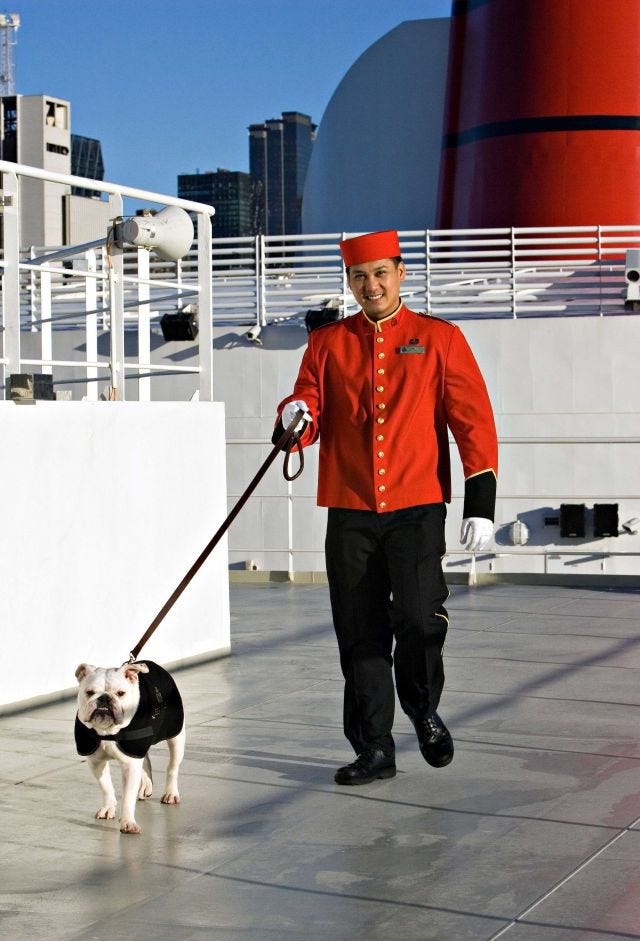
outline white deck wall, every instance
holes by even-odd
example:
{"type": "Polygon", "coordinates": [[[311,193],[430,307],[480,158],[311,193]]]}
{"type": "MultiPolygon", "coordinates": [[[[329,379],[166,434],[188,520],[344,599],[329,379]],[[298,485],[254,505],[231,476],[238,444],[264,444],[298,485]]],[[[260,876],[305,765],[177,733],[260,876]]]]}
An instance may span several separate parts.
{"type": "MultiPolygon", "coordinates": [[[[625,316],[533,318],[458,322],[483,369],[494,406],[501,446],[495,541],[477,560],[478,572],[513,573],[541,573],[543,565],[542,551],[547,553],[547,571],[554,575],[601,575],[603,568],[602,552],[640,553],[640,534],[594,539],[591,533],[591,513],[594,503],[619,503],[620,523],[640,516],[640,491],[637,468],[640,464],[640,384],[637,379],[640,356],[640,316],[631,313],[625,316]],[[559,528],[545,526],[545,517],[557,515],[561,503],[586,503],[588,532],[584,539],[561,538],[559,528]],[[509,539],[509,527],[518,517],[524,520],[532,533],[528,545],[514,548],[509,539]]],[[[304,326],[279,323],[263,328],[260,347],[246,339],[247,325],[214,327],[213,376],[215,400],[224,401],[226,420],[228,501],[231,508],[268,454],[276,404],[291,391],[307,339],[304,326]]],[[[304,475],[292,485],[293,500],[289,502],[279,460],[274,464],[229,530],[229,562],[238,567],[251,559],[264,571],[323,572],[325,511],[315,506],[317,447],[307,449],[304,475]],[[290,510],[294,552],[291,558],[287,552],[290,510]]],[[[454,497],[447,520],[447,542],[450,552],[460,549],[458,537],[462,506],[463,476],[453,447],[454,497]]],[[[192,375],[153,378],[154,396],[187,400],[197,389],[197,377],[192,375]]],[[[158,342],[155,351],[169,363],[197,364],[195,344],[158,342]]],[[[608,557],[605,574],[640,576],[640,556],[608,557]]],[[[471,559],[450,555],[445,564],[450,573],[468,573],[471,559]]],[[[23,334],[25,349],[28,353],[34,334],[23,334]]],[[[75,347],[79,341],[71,333],[69,342],[75,347]]]]}
{"type": "MultiPolygon", "coordinates": [[[[123,661],[226,517],[224,407],[221,403],[39,402],[19,405],[0,401],[3,458],[0,464],[0,576],[0,617],[3,651],[0,690],[0,711],[11,704],[54,695],[75,686],[74,670],[82,660],[109,667],[123,661]]],[[[228,552],[225,536],[139,655],[167,665],[229,653],[228,552]]]]}
{"type": "MultiPolygon", "coordinates": [[[[542,572],[542,557],[531,552],[563,553],[547,559],[549,574],[596,575],[603,571],[600,552],[640,553],[640,534],[595,539],[590,528],[593,503],[619,503],[620,523],[640,516],[638,469],[640,462],[640,384],[637,378],[640,359],[640,316],[631,314],[624,317],[567,317],[459,323],[483,371],[493,403],[501,446],[495,540],[489,546],[490,553],[506,553],[498,557],[478,556],[478,572],[542,572]],[[587,533],[584,539],[561,538],[558,526],[545,526],[545,516],[557,516],[561,503],[586,503],[587,533]],[[509,527],[518,517],[524,520],[532,533],[528,545],[514,548],[509,538],[509,527]]],[[[270,436],[276,403],[291,391],[306,341],[306,332],[300,327],[273,325],[262,331],[262,347],[252,347],[240,332],[216,331],[214,358],[214,396],[225,399],[229,442],[270,436]]],[[[230,561],[237,564],[251,558],[260,568],[287,571],[287,488],[278,467],[272,470],[234,525],[230,538],[230,561]]],[[[325,511],[315,506],[317,446],[307,450],[305,474],[293,484],[293,563],[296,571],[322,571],[325,511]]],[[[231,502],[266,452],[257,445],[228,444],[229,497],[231,502]]],[[[452,444],[453,498],[447,521],[448,550],[460,550],[459,533],[462,511],[463,480],[457,451],[452,444]]],[[[606,574],[640,575],[639,556],[606,559],[606,574]]],[[[448,556],[445,563],[451,572],[468,572],[470,559],[448,556]]]]}

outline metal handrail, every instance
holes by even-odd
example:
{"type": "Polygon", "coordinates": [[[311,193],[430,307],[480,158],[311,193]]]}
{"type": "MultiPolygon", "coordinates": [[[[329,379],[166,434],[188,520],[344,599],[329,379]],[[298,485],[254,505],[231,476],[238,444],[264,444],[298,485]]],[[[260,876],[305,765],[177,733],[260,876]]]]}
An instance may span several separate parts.
{"type": "Polygon", "coordinates": [[[55,369],[81,369],[84,379],[56,374],[56,381],[67,383],[85,381],[89,400],[98,398],[97,382],[107,383],[108,399],[126,398],[126,379],[138,379],[138,399],[150,398],[150,374],[198,373],[199,400],[212,400],[211,217],[215,210],[212,206],[120,184],[88,179],[0,160],[3,184],[4,250],[0,263],[2,274],[2,313],[3,355],[0,361],[0,383],[6,386],[6,375],[21,372],[24,366],[34,366],[49,374],[55,369]],[[124,197],[165,206],[176,206],[195,214],[197,222],[196,250],[190,255],[188,276],[184,278],[181,264],[150,264],[148,250],[134,249],[125,254],[107,245],[108,230],[103,238],[77,245],[23,250],[18,242],[22,178],[48,181],[108,194],[108,218],[112,221],[123,216],[124,197]],[[198,298],[198,366],[176,366],[151,362],[150,330],[152,321],[168,310],[180,310],[187,298],[198,298]],[[54,332],[75,326],[85,332],[86,357],[77,361],[53,354],[54,332]],[[26,330],[40,334],[40,356],[24,356],[21,334],[26,330]],[[125,358],[124,327],[138,331],[137,356],[125,358]],[[103,362],[98,359],[98,327],[109,333],[110,354],[103,362]],[[67,260],[74,259],[74,268],[63,267],[67,260]]]}
{"type": "MultiPolygon", "coordinates": [[[[126,186],[76,177],[0,161],[4,182],[4,223],[5,251],[2,259],[3,347],[0,375],[21,370],[20,331],[42,332],[41,367],[47,372],[65,357],[52,355],[56,331],[73,327],[87,331],[87,361],[79,363],[93,383],[96,377],[97,329],[108,331],[114,342],[109,364],[124,395],[124,377],[133,375],[143,363],[124,363],[122,330],[138,330],[141,337],[167,311],[179,309],[189,296],[197,298],[200,316],[197,359],[199,374],[200,399],[212,397],[212,326],[230,324],[263,327],[286,323],[302,325],[307,311],[332,302],[346,317],[356,311],[338,248],[339,240],[355,233],[328,233],[211,239],[210,206],[126,186]],[[174,267],[146,255],[143,271],[140,250],[125,251],[118,259],[119,270],[114,274],[101,241],[77,246],[18,248],[17,205],[21,196],[16,178],[23,175],[82,187],[108,194],[110,218],[121,214],[123,196],[185,208],[198,215],[198,236],[190,253],[174,267]],[[63,260],[74,256],[73,268],[63,268],[63,260]]],[[[625,252],[640,244],[640,223],[636,226],[515,227],[480,230],[409,230],[398,233],[407,271],[402,294],[409,307],[451,320],[628,315],[632,305],[626,305],[625,252]]],[[[139,385],[139,396],[151,395],[149,385],[139,385]]],[[[140,356],[149,364],[148,339],[140,356]]]]}

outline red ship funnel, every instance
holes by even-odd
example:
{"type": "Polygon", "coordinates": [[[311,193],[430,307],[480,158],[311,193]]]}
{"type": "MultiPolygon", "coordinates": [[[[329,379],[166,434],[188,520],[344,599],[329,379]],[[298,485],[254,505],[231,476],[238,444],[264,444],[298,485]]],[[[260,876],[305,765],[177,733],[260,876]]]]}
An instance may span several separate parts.
{"type": "Polygon", "coordinates": [[[635,0],[458,0],[452,4],[448,87],[439,193],[438,227],[443,228],[482,228],[512,226],[624,225],[640,223],[640,3],[635,0]]]}

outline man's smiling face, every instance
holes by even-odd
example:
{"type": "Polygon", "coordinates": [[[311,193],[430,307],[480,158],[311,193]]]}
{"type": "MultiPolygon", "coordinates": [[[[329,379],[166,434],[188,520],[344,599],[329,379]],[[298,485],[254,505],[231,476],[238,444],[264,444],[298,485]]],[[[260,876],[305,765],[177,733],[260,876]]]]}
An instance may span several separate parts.
{"type": "Polygon", "coordinates": [[[405,267],[403,262],[395,263],[393,259],[382,259],[376,261],[352,265],[349,269],[349,286],[355,299],[360,305],[365,314],[372,320],[380,320],[391,314],[400,304],[400,286],[406,275],[405,267]]]}

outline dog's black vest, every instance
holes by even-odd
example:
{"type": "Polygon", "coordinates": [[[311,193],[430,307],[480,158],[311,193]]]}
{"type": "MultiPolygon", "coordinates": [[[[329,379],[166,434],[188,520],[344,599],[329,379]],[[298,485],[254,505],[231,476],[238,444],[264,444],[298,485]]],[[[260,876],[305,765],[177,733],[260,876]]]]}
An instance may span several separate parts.
{"type": "Polygon", "coordinates": [[[75,740],[78,753],[82,756],[88,756],[94,753],[103,741],[115,741],[118,747],[125,755],[135,758],[144,758],[152,745],[164,740],[175,737],[182,729],[184,721],[184,714],[181,696],[171,675],[160,666],[151,661],[137,661],[147,664],[149,673],[139,673],[140,701],[132,721],[115,735],[99,735],[95,730],[84,725],[76,714],[75,725],[75,740]]]}

